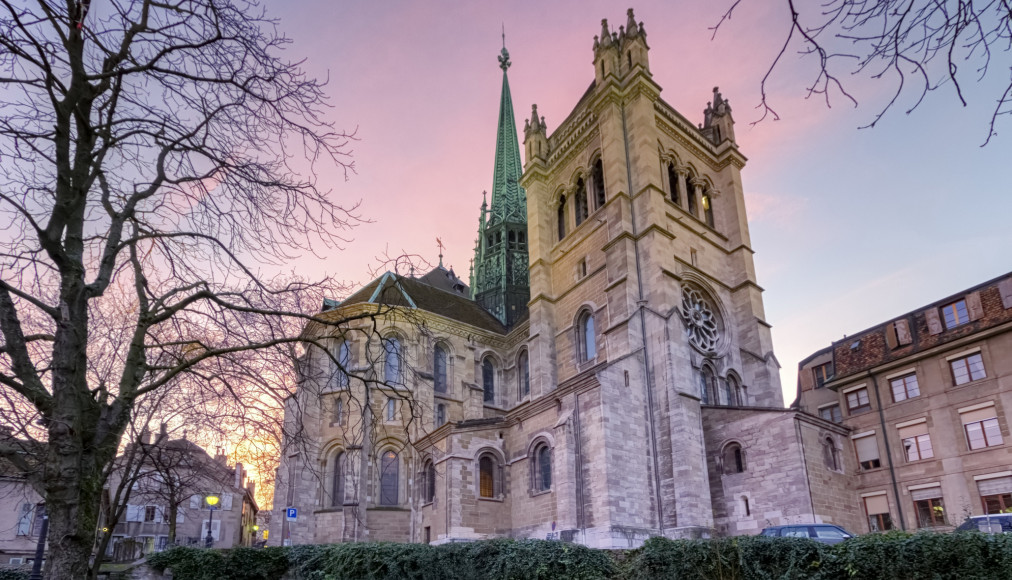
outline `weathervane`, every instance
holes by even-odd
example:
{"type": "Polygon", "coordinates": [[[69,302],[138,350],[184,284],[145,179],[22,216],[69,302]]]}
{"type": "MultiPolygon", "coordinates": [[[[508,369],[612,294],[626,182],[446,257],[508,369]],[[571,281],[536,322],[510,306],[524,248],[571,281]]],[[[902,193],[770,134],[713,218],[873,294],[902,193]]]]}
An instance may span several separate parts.
{"type": "Polygon", "coordinates": [[[443,264],[442,262],[444,245],[439,237],[437,237],[437,245],[439,249],[439,266],[443,268],[443,264]]]}

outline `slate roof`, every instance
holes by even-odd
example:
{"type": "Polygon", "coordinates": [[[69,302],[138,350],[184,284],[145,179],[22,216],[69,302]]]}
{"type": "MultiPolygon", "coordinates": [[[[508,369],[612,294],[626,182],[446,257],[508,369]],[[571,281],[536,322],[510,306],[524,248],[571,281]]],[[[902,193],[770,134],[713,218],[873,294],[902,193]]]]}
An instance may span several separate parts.
{"type": "Polygon", "coordinates": [[[429,312],[495,333],[506,334],[506,327],[477,303],[460,293],[443,289],[447,284],[445,275],[438,272],[438,268],[418,279],[397,275],[389,272],[368,284],[341,302],[340,306],[362,303],[372,303],[420,309],[429,312]],[[434,283],[430,284],[422,280],[427,280],[434,283]]]}

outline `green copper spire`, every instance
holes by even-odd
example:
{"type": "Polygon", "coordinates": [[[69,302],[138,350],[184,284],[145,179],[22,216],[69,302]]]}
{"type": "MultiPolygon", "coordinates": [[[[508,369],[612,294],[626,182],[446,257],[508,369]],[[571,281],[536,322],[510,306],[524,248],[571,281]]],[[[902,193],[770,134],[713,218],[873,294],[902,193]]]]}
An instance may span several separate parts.
{"type": "Polygon", "coordinates": [[[490,206],[483,201],[475,253],[472,287],[472,297],[509,328],[525,313],[530,294],[528,269],[526,192],[518,185],[522,170],[516,126],[507,73],[511,63],[504,39],[502,50],[498,58],[503,77],[497,132],[496,150],[490,206]]]}

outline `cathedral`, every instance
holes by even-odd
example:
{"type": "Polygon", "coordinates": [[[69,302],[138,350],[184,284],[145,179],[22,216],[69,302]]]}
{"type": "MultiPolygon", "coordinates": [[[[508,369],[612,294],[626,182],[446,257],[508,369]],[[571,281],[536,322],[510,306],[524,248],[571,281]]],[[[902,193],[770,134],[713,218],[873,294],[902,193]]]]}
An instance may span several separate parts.
{"type": "Polygon", "coordinates": [[[522,157],[508,81],[510,55],[504,46],[498,60],[503,75],[491,196],[480,207],[473,266],[467,283],[442,265],[421,276],[386,273],[340,302],[326,300],[319,320],[305,327],[306,353],[298,365],[298,389],[285,406],[286,440],[276,480],[269,544],[278,545],[355,541],[448,542],[500,537],[556,539],[602,548],[635,548],[650,536],[699,537],[756,533],[767,525],[820,521],[851,525],[858,515],[838,509],[838,499],[850,486],[845,475],[822,466],[820,442],[846,440],[847,429],[831,421],[783,406],[779,370],[754,266],[741,175],[746,159],[736,144],[731,106],[716,88],[698,125],[661,99],[661,87],[651,74],[646,30],[629,9],[626,22],[613,33],[606,20],[593,40],[593,75],[585,93],[552,132],[535,104],[524,124],[522,157]]]}

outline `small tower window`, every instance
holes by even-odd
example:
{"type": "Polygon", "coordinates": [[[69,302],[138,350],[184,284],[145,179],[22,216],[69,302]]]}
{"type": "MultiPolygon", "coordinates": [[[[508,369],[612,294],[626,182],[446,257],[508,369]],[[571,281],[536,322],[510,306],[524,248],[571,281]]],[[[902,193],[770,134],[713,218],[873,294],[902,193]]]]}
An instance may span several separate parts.
{"type": "Polygon", "coordinates": [[[390,384],[400,384],[402,379],[401,370],[401,363],[402,353],[400,341],[396,338],[392,337],[384,340],[385,355],[384,374],[385,381],[390,384]]]}
{"type": "Polygon", "coordinates": [[[686,184],[687,189],[686,193],[687,203],[687,209],[689,213],[698,218],[697,211],[696,197],[693,183],[692,185],[691,180],[687,175],[686,184]]]}
{"type": "Polygon", "coordinates": [[[343,423],[344,411],[344,403],[342,398],[336,398],[334,404],[334,409],[333,420],[335,424],[340,425],[343,423]]]}
{"type": "Polygon", "coordinates": [[[592,178],[595,197],[596,209],[603,207],[606,201],[605,188],[603,173],[603,165],[602,161],[599,157],[593,165],[592,178]]]}
{"type": "Polygon", "coordinates": [[[508,232],[508,246],[510,250],[517,250],[517,244],[516,233],[512,230],[508,232]]]}
{"type": "Polygon", "coordinates": [[[596,358],[596,342],[594,317],[591,312],[587,311],[580,316],[578,325],[579,331],[579,345],[580,357],[583,362],[587,362],[596,358]]]}
{"type": "Polygon", "coordinates": [[[724,448],[723,457],[723,474],[734,474],[744,472],[745,468],[743,452],[741,446],[736,443],[731,443],[724,448]]]}
{"type": "Polygon", "coordinates": [[[396,417],[396,401],[392,398],[388,398],[387,400],[385,413],[386,421],[390,422],[395,421],[396,417]]]}
{"type": "Polygon", "coordinates": [[[714,228],[715,226],[713,209],[712,204],[710,191],[708,190],[702,195],[702,203],[704,211],[705,221],[709,227],[714,228]]]}
{"type": "Polygon", "coordinates": [[[434,380],[434,391],[440,393],[445,393],[447,390],[447,355],[446,351],[442,346],[437,344],[434,349],[434,366],[433,370],[434,380]]]}
{"type": "Polygon", "coordinates": [[[446,423],[446,408],[445,404],[438,404],[436,407],[435,426],[439,427],[446,423]]]}
{"type": "Polygon", "coordinates": [[[530,394],[530,380],[529,357],[528,353],[525,349],[519,356],[517,365],[518,369],[519,395],[521,399],[530,394]]]}
{"type": "Polygon", "coordinates": [[[348,369],[350,365],[350,349],[347,341],[342,340],[338,346],[336,355],[337,363],[334,375],[335,386],[338,388],[345,388],[349,386],[349,380],[348,369]]]}
{"type": "Polygon", "coordinates": [[[559,197],[559,204],[557,212],[557,224],[558,238],[560,241],[566,236],[566,199],[564,195],[559,197]]]}
{"type": "Polygon", "coordinates": [[[345,494],[344,475],[345,471],[346,455],[338,451],[334,458],[334,464],[332,474],[332,499],[331,506],[336,507],[344,506],[345,494]]]}
{"type": "Polygon", "coordinates": [[[673,163],[669,163],[667,167],[668,178],[670,186],[670,193],[671,201],[681,206],[681,200],[678,175],[673,163]]]}
{"type": "Polygon", "coordinates": [[[435,495],[436,471],[434,463],[431,460],[426,463],[424,470],[424,497],[426,503],[433,503],[435,495]]]}
{"type": "Polygon", "coordinates": [[[627,60],[628,66],[631,70],[632,66],[631,51],[627,51],[627,60]]]}
{"type": "Polygon", "coordinates": [[[575,225],[578,226],[589,216],[585,184],[582,178],[577,181],[575,199],[575,225]]]}
{"type": "Polygon", "coordinates": [[[552,482],[552,471],[551,450],[546,444],[542,443],[536,449],[534,455],[534,489],[537,491],[550,491],[552,482]]]}
{"type": "Polygon", "coordinates": [[[485,358],[482,363],[482,380],[484,395],[484,402],[489,403],[494,402],[495,398],[494,385],[494,381],[495,369],[491,358],[485,358]]]}

